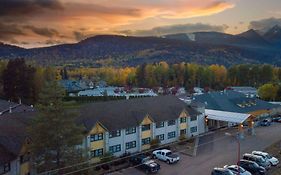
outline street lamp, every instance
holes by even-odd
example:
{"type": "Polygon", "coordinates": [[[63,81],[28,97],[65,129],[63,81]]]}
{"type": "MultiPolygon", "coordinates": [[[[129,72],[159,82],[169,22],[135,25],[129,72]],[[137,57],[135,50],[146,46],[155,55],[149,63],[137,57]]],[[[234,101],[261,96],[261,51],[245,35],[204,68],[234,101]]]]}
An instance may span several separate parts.
{"type": "Polygon", "coordinates": [[[226,132],[225,135],[227,136],[234,137],[237,142],[238,148],[237,162],[238,170],[238,175],[240,175],[240,139],[236,136],[235,136],[230,133],[226,132]]]}

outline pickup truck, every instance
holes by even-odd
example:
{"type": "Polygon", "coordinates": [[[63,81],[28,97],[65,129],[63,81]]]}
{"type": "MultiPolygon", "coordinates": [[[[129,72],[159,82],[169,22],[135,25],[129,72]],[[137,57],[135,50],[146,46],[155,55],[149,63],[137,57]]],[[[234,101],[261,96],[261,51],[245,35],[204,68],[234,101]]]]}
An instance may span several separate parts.
{"type": "Polygon", "coordinates": [[[157,150],[153,151],[153,157],[166,162],[169,164],[178,162],[180,158],[177,154],[173,154],[170,150],[166,149],[161,149],[163,150],[157,150]]]}
{"type": "Polygon", "coordinates": [[[150,159],[150,157],[143,155],[136,155],[138,156],[134,156],[130,158],[130,163],[135,166],[137,166],[135,167],[142,170],[146,173],[157,173],[160,169],[160,165],[153,160],[150,159]]]}

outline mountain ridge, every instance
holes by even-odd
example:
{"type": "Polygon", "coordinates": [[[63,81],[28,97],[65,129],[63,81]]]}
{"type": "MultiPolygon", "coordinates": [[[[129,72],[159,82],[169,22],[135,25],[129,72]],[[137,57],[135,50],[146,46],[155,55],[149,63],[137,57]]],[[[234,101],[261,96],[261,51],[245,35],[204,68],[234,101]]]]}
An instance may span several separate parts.
{"type": "Polygon", "coordinates": [[[222,64],[228,66],[235,64],[248,63],[254,63],[261,64],[266,63],[270,64],[281,65],[281,58],[279,53],[281,40],[281,27],[275,26],[263,35],[261,35],[252,29],[237,35],[233,35],[217,32],[196,32],[189,34],[184,33],[168,35],[157,37],[149,36],[151,37],[124,36],[118,35],[99,35],[85,39],[79,42],[70,44],[64,44],[53,46],[38,48],[25,49],[20,47],[4,44],[0,44],[0,59],[11,59],[19,57],[35,60],[40,64],[54,65],[61,64],[66,64],[70,63],[75,65],[92,66],[134,66],[146,63],[152,63],[162,61],[166,61],[170,63],[185,62],[194,62],[204,64],[222,64]]]}

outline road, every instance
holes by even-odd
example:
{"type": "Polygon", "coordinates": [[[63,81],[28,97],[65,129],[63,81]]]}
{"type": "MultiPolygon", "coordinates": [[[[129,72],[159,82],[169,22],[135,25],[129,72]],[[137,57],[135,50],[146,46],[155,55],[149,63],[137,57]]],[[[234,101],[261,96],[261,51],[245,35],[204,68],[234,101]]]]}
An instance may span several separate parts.
{"type": "MultiPolygon", "coordinates": [[[[213,168],[214,167],[221,167],[227,164],[235,164],[237,161],[237,143],[234,138],[229,136],[225,136],[225,132],[232,132],[227,130],[223,130],[225,131],[220,131],[204,136],[200,138],[197,152],[197,156],[193,157],[188,156],[180,153],[181,159],[177,164],[171,165],[165,164],[167,163],[156,160],[161,166],[161,170],[157,173],[160,175],[209,175],[213,168]]],[[[245,139],[241,140],[241,157],[243,153],[250,152],[254,150],[263,150],[267,147],[281,139],[281,124],[275,123],[268,127],[260,127],[256,128],[256,135],[254,136],[245,135],[245,139]]],[[[143,175],[144,173],[140,171],[135,168],[131,167],[112,174],[116,175],[118,174],[127,175],[143,175]]]]}

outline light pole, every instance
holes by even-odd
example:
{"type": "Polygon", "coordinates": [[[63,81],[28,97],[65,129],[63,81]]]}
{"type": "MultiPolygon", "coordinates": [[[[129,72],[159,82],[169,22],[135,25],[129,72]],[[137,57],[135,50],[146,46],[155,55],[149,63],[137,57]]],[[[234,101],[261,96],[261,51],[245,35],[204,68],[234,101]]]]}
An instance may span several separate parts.
{"type": "Polygon", "coordinates": [[[238,171],[238,175],[240,175],[240,139],[236,136],[235,136],[230,133],[226,132],[225,135],[228,136],[234,137],[237,142],[238,147],[237,160],[238,171]]]}

